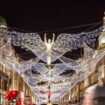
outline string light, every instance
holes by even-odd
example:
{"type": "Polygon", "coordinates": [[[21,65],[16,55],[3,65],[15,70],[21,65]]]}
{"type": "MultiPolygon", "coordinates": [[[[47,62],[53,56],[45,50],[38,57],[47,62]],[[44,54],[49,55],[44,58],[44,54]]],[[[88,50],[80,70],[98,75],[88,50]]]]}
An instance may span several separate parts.
{"type": "Polygon", "coordinates": [[[3,28],[0,28],[0,36],[4,38],[3,40],[6,39],[6,41],[4,45],[0,47],[0,63],[12,70],[14,70],[20,74],[23,78],[24,80],[30,87],[38,97],[42,99],[42,103],[47,100],[47,99],[46,95],[48,91],[48,87],[49,83],[50,83],[52,87],[51,90],[52,93],[51,98],[51,102],[56,101],[60,99],[66,94],[70,91],[70,90],[76,83],[81,81],[85,79],[93,72],[92,70],[96,65],[105,55],[105,51],[101,52],[97,52],[97,53],[94,57],[95,52],[96,51],[92,49],[85,45],[90,45],[95,43],[95,38],[99,36],[102,31],[103,27],[99,27],[101,28],[88,32],[84,32],[77,34],[71,34],[65,33],[59,34],[56,40],[55,39],[55,35],[53,34],[52,40],[50,39],[49,38],[47,42],[46,33],[44,37],[44,41],[42,41],[40,36],[36,33],[22,33],[15,31],[10,31],[3,28]],[[16,56],[14,50],[13,51],[12,45],[14,46],[18,46],[32,52],[36,55],[36,58],[25,61],[16,56]],[[65,57],[64,54],[75,49],[82,48],[84,47],[84,58],[82,59],[75,60],[68,58],[65,57]],[[68,77],[67,75],[60,75],[63,73],[67,70],[71,71],[71,69],[75,71],[73,75],[68,77]],[[60,62],[60,63],[53,64],[52,62],[56,61],[57,60],[61,61],[60,62]],[[46,63],[40,63],[39,61],[41,60],[45,62],[46,63]],[[69,84],[73,84],[72,86],[69,84]]]}

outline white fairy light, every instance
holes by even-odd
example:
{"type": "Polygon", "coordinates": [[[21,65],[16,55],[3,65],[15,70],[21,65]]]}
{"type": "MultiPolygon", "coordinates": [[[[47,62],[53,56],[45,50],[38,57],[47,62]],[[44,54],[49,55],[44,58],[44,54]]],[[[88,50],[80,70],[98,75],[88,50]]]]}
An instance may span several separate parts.
{"type": "Polygon", "coordinates": [[[81,81],[88,77],[93,71],[92,70],[96,65],[105,55],[105,51],[101,52],[97,52],[96,56],[92,58],[92,57],[95,53],[93,49],[90,48],[84,49],[84,58],[80,60],[73,60],[69,58],[64,57],[63,55],[69,51],[71,51],[78,48],[84,47],[84,43],[89,44],[89,45],[94,43],[95,39],[95,37],[99,36],[102,30],[102,27],[100,28],[90,32],[75,34],[69,34],[65,33],[58,35],[57,39],[55,41],[55,37],[54,33],[53,36],[52,40],[50,39],[49,38],[47,42],[46,33],[44,37],[44,42],[42,41],[40,36],[36,33],[22,33],[15,31],[9,31],[2,28],[0,28],[0,37],[2,37],[7,40],[8,40],[8,38],[12,39],[8,41],[5,45],[0,47],[0,63],[6,66],[12,70],[16,71],[22,76],[24,80],[34,92],[38,97],[42,97],[42,102],[47,100],[46,96],[48,91],[48,86],[50,82],[51,86],[51,93],[52,91],[51,101],[56,101],[61,98],[70,91],[70,90],[76,83],[81,81]],[[27,61],[21,60],[22,59],[16,57],[14,52],[13,52],[11,44],[14,46],[18,46],[22,48],[26,48],[27,50],[31,51],[37,56],[35,59],[31,59],[27,61]],[[64,73],[67,70],[71,70],[71,69],[75,71],[75,72],[72,76],[62,75],[60,74],[64,73]],[[52,62],[56,61],[58,59],[61,63],[52,64],[52,62]],[[39,63],[39,60],[41,60],[45,62],[46,63],[39,63]],[[71,83],[74,84],[70,86],[71,83]]]}
{"type": "Polygon", "coordinates": [[[51,57],[49,55],[47,58],[47,64],[50,65],[51,63],[51,57]]]}

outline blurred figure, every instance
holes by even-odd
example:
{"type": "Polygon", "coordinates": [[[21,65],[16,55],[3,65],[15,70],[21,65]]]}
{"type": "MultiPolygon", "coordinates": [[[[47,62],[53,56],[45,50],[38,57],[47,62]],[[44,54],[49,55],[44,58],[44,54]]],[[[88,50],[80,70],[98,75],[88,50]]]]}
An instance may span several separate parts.
{"type": "Polygon", "coordinates": [[[101,86],[96,87],[96,88],[94,92],[93,99],[93,105],[105,105],[105,85],[101,86]]]}
{"type": "Polygon", "coordinates": [[[105,85],[101,86],[97,86],[93,92],[94,93],[89,94],[85,96],[83,105],[105,105],[105,85]]]}
{"type": "MultiPolygon", "coordinates": [[[[94,105],[92,104],[93,102],[93,94],[91,93],[87,93],[84,98],[83,105],[94,105]]],[[[81,105],[82,105],[82,104],[81,103],[81,105]]]]}
{"type": "MultiPolygon", "coordinates": [[[[83,105],[92,105],[93,101],[93,97],[94,91],[96,87],[96,85],[94,86],[92,86],[87,89],[86,89],[83,102],[83,105]]],[[[82,103],[80,104],[82,105],[82,103]]]]}

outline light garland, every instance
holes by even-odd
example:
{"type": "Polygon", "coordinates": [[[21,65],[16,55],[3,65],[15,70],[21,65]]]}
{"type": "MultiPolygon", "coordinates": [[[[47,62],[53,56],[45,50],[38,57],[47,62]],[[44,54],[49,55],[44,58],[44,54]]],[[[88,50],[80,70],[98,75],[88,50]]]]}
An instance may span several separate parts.
{"type": "MultiPolygon", "coordinates": [[[[12,41],[12,44],[15,46],[19,46],[23,48],[29,49],[30,50],[37,56],[42,60],[46,62],[47,62],[47,60],[48,54],[46,54],[42,57],[40,57],[41,54],[47,51],[48,51],[47,45],[50,45],[51,49],[51,50],[50,54],[52,51],[57,54],[55,55],[59,55],[58,57],[62,56],[64,54],[69,51],[73,51],[71,50],[76,49],[84,46],[84,42],[89,45],[94,43],[94,38],[99,35],[99,34],[102,30],[102,27],[98,29],[91,32],[84,33],[74,34],[69,34],[65,33],[58,35],[57,39],[56,39],[54,43],[54,35],[53,37],[53,41],[51,42],[50,38],[48,43],[46,40],[46,34],[45,37],[44,43],[41,39],[40,36],[36,33],[20,33],[15,31],[11,32],[12,38],[11,37],[12,41]]],[[[53,56],[53,55],[52,53],[51,62],[52,62],[56,60],[57,60],[57,58],[53,56]]]]}
{"type": "MultiPolygon", "coordinates": [[[[94,68],[97,63],[97,61],[98,63],[100,59],[102,59],[105,54],[105,52],[100,52],[95,59],[94,59],[90,61],[91,62],[87,64],[86,62],[87,66],[83,68],[85,69],[83,74],[79,76],[78,75],[70,79],[70,78],[67,79],[66,77],[64,78],[59,79],[64,81],[60,84],[63,84],[59,86],[61,87],[58,86],[54,88],[53,85],[55,86],[55,84],[52,84],[52,90],[51,90],[53,95],[51,96],[52,98],[51,99],[52,101],[56,100],[56,97],[59,97],[59,99],[62,98],[66,93],[67,95],[67,93],[70,89],[69,88],[67,89],[66,87],[70,87],[71,82],[72,83],[76,84],[76,83],[81,81],[88,77],[93,71],[92,70],[93,66],[94,68]],[[58,91],[60,92],[56,92],[56,95],[54,91],[58,91]],[[68,85],[63,85],[66,83],[68,85]],[[65,91],[63,91],[64,88],[65,91]],[[94,61],[95,60],[95,63],[94,61]]],[[[42,97],[46,99],[46,95],[45,94],[41,95],[43,94],[40,94],[40,91],[43,91],[43,90],[46,91],[45,93],[47,94],[47,90],[47,86],[42,86],[40,87],[41,86],[37,86],[37,88],[39,91],[40,97],[44,96],[42,97]],[[41,90],[40,90],[41,88],[43,89],[41,90]]],[[[56,76],[55,81],[59,80],[56,76]]],[[[44,81],[44,76],[43,79],[44,81]]]]}
{"type": "Polygon", "coordinates": [[[39,98],[41,98],[42,104],[46,99],[48,102],[47,97],[49,83],[51,86],[51,90],[52,94],[51,97],[51,101],[59,101],[64,95],[68,93],[73,86],[75,86],[76,83],[81,81],[85,79],[93,72],[92,70],[96,65],[105,55],[105,51],[101,52],[98,52],[96,56],[94,57],[92,56],[96,53],[95,52],[92,48],[89,48],[86,44],[90,45],[94,44],[95,38],[99,36],[102,30],[102,27],[100,28],[90,32],[84,32],[77,34],[69,34],[65,33],[58,35],[57,39],[55,41],[55,36],[54,34],[52,40],[48,38],[48,42],[45,34],[44,38],[44,42],[42,41],[40,36],[36,33],[23,33],[15,31],[9,31],[3,28],[0,28],[0,35],[2,38],[2,40],[0,40],[1,43],[6,42],[0,48],[0,63],[4,65],[10,69],[10,70],[14,70],[20,74],[23,78],[24,80],[39,98]],[[36,58],[25,61],[15,56],[15,53],[11,45],[11,44],[14,46],[18,46],[22,48],[24,48],[32,52],[37,56],[36,58]],[[75,60],[68,58],[64,57],[64,54],[68,52],[78,48],[81,48],[84,47],[84,58],[82,59],[75,60]],[[62,75],[64,76],[60,75],[66,71],[67,70],[74,70],[75,72],[72,76],[62,75]],[[55,62],[57,60],[61,61],[60,62],[60,63],[53,64],[54,60],[55,62]],[[41,60],[45,62],[46,63],[39,63],[39,60],[41,60]],[[72,86],[69,84],[73,84],[72,86]]]}

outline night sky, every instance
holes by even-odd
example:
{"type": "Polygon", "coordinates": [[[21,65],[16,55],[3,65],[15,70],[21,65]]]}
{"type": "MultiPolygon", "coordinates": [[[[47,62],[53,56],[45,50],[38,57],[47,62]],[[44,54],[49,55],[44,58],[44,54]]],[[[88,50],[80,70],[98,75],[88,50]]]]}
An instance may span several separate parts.
{"type": "MultiPolygon", "coordinates": [[[[78,0],[62,0],[64,1],[52,0],[16,0],[5,0],[1,1],[0,2],[0,15],[6,18],[9,27],[12,27],[19,28],[20,31],[26,31],[40,32],[44,31],[46,32],[49,30],[55,30],[60,28],[64,28],[68,27],[81,25],[94,23],[102,21],[102,19],[105,9],[105,3],[100,0],[78,0]]],[[[60,30],[59,32],[65,31],[66,32],[72,32],[72,31],[73,30],[60,30]]],[[[77,30],[74,31],[73,32],[77,32],[75,31],[77,30]]]]}
{"type": "MultiPolygon", "coordinates": [[[[7,20],[8,26],[9,27],[16,30],[23,32],[38,32],[43,38],[44,33],[46,33],[51,37],[53,32],[54,34],[55,32],[56,36],[60,33],[64,33],[62,32],[69,33],[77,33],[85,30],[89,30],[87,29],[93,26],[85,27],[62,29],[64,28],[77,26],[95,23],[101,22],[104,15],[105,8],[105,4],[104,1],[100,0],[77,0],[62,0],[64,1],[58,0],[48,0],[50,1],[42,0],[16,0],[4,0],[6,1],[2,0],[4,1],[0,1],[0,15],[2,16],[7,20]]],[[[79,50],[77,53],[80,52],[79,50]]],[[[73,54],[75,54],[74,51],[73,54]]]]}

